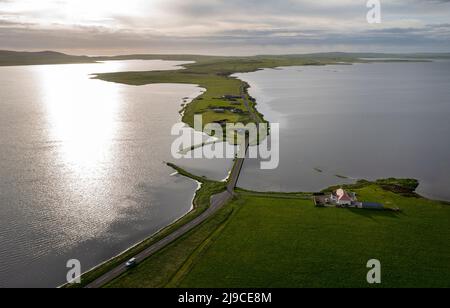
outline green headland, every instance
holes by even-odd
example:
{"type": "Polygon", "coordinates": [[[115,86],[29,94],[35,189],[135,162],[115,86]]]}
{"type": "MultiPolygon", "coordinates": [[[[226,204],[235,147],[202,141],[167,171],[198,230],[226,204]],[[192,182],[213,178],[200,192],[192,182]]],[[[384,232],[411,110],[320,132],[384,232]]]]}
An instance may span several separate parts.
{"type": "MultiPolygon", "coordinates": [[[[136,58],[148,60],[155,59],[186,61],[195,61],[195,63],[184,65],[185,69],[174,71],[126,72],[99,74],[95,78],[107,81],[132,85],[143,85],[161,83],[195,84],[207,90],[192,102],[184,107],[182,121],[193,127],[195,114],[203,115],[203,124],[216,123],[240,123],[247,124],[254,121],[244,103],[244,100],[248,100],[253,112],[257,113],[255,106],[256,102],[247,93],[248,84],[232,76],[237,73],[250,72],[265,68],[273,68],[285,66],[292,66],[338,64],[356,63],[359,59],[349,56],[316,58],[307,56],[268,56],[246,57],[222,57],[200,56],[154,56],[134,56],[113,58],[121,60],[136,58]]],[[[258,114],[262,122],[263,116],[258,114]]]]}

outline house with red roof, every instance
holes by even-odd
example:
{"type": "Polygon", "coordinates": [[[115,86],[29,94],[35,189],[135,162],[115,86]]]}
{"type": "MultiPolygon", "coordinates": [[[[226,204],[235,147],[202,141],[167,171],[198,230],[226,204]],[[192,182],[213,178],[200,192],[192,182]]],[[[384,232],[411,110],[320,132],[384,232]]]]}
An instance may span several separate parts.
{"type": "Polygon", "coordinates": [[[385,208],[383,204],[370,202],[359,202],[355,192],[349,192],[341,188],[331,193],[331,196],[326,194],[321,193],[315,194],[313,200],[316,207],[327,207],[350,208],[366,209],[377,210],[384,210],[385,208]]]}
{"type": "Polygon", "coordinates": [[[341,188],[332,193],[331,197],[330,198],[331,203],[333,203],[339,206],[352,206],[356,201],[357,203],[357,198],[355,193],[350,193],[341,188]]]}

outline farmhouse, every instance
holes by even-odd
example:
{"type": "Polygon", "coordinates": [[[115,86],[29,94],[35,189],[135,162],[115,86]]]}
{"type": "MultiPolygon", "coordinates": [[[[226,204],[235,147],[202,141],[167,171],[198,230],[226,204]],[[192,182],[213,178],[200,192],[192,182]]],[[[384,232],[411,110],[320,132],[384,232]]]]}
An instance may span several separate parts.
{"type": "Polygon", "coordinates": [[[350,206],[355,202],[357,201],[356,194],[354,193],[350,193],[346,191],[343,189],[338,189],[337,191],[332,193],[330,199],[331,202],[337,205],[344,206],[350,206]]]}
{"type": "Polygon", "coordinates": [[[325,194],[316,194],[314,197],[314,202],[317,207],[329,207],[348,208],[369,209],[378,210],[382,210],[385,208],[382,204],[371,202],[359,202],[355,193],[347,191],[341,188],[333,192],[329,195],[325,194]]]}

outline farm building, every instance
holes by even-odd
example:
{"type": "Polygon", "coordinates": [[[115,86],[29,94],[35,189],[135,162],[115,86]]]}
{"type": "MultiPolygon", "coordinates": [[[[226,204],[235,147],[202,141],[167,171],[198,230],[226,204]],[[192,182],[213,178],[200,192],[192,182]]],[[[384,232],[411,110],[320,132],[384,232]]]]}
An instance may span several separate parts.
{"type": "Polygon", "coordinates": [[[348,192],[341,188],[331,193],[331,195],[323,194],[316,194],[314,197],[314,202],[317,207],[328,207],[351,208],[366,209],[377,210],[381,210],[385,209],[383,205],[379,203],[369,202],[359,202],[355,193],[351,192],[348,192]]]}

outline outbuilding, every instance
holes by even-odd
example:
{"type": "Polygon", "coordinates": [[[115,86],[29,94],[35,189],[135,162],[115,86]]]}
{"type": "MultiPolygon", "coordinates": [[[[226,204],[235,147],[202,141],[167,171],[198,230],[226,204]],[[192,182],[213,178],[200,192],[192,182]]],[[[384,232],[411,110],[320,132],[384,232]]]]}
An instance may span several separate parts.
{"type": "Polygon", "coordinates": [[[362,202],[362,208],[365,209],[382,210],[384,209],[384,205],[379,203],[366,202],[362,202]]]}

